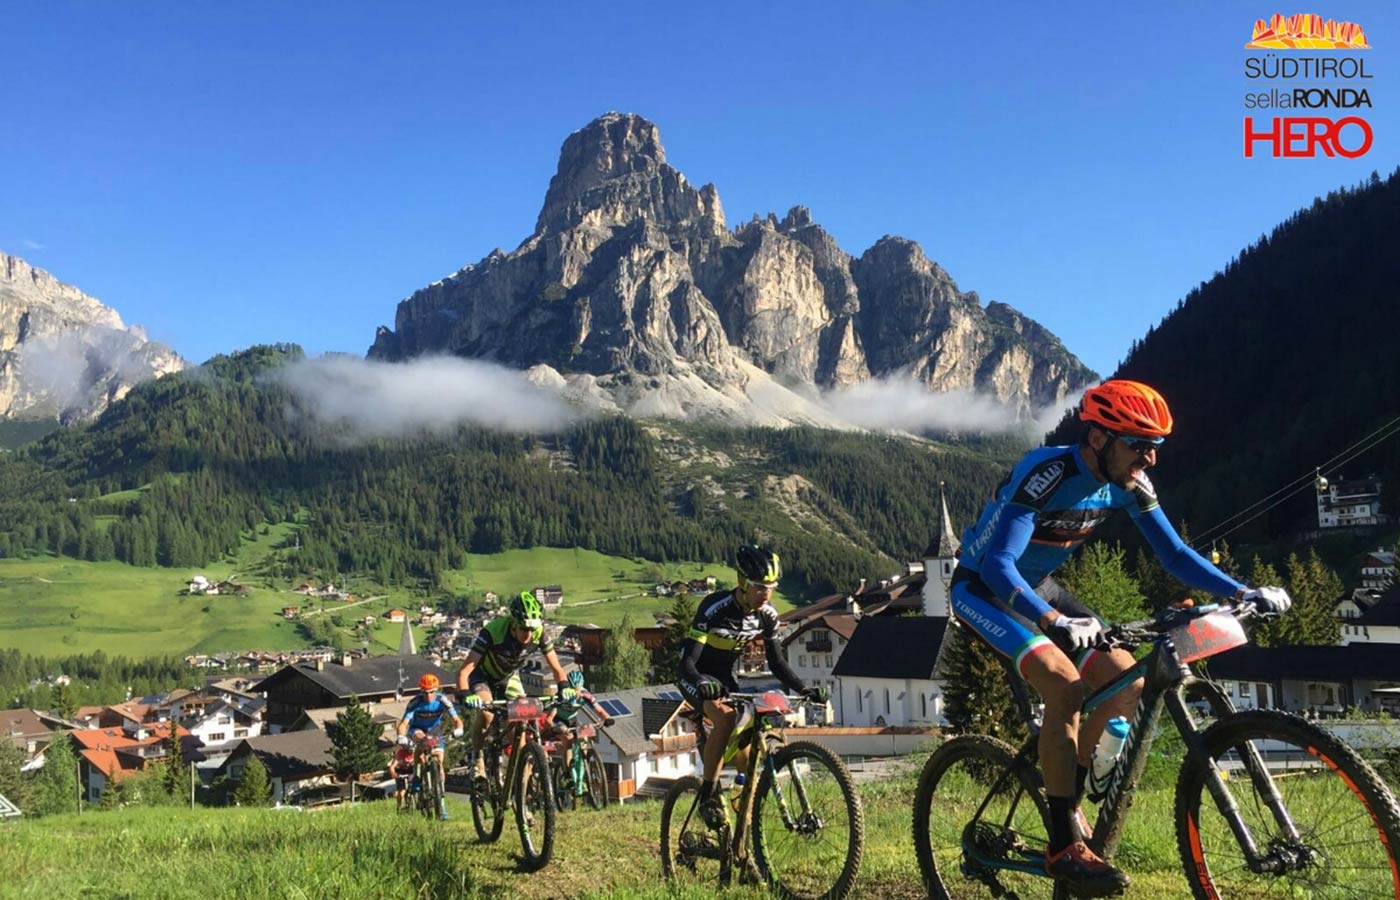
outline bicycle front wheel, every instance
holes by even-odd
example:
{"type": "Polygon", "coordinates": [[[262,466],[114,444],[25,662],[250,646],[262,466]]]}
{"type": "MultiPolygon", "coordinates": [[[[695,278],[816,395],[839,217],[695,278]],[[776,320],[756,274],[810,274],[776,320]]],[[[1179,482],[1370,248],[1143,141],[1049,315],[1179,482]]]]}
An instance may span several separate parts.
{"type": "Polygon", "coordinates": [[[537,870],[547,864],[552,854],[556,823],[556,808],[548,759],[542,747],[532,740],[516,751],[524,756],[519,760],[515,789],[514,808],[521,843],[523,867],[537,870]]]}
{"type": "Polygon", "coordinates": [[[437,767],[431,759],[423,766],[423,781],[420,787],[420,809],[424,816],[431,819],[438,817],[443,796],[443,790],[437,767]]]}
{"type": "Polygon", "coordinates": [[[1257,897],[1356,898],[1400,898],[1400,869],[1396,855],[1400,845],[1400,809],[1382,780],[1362,758],[1333,735],[1296,716],[1278,711],[1243,711],[1218,722],[1206,731],[1202,739],[1227,794],[1253,839],[1259,859],[1252,867],[1218,802],[1209,791],[1206,765],[1189,757],[1178,781],[1176,803],[1178,842],[1188,881],[1197,900],[1232,900],[1257,897]]]}
{"type": "Polygon", "coordinates": [[[1002,741],[983,735],[964,735],[944,743],[926,762],[919,781],[914,801],[913,832],[916,854],[925,886],[933,900],[985,900],[1012,895],[1023,900],[1059,898],[1054,882],[1044,875],[1044,856],[1048,839],[1048,812],[1038,772],[1032,767],[1015,768],[1015,750],[1002,741]]]}
{"type": "Polygon", "coordinates": [[[485,777],[472,775],[471,805],[473,821],[479,842],[490,843],[498,840],[502,832],[505,819],[505,808],[502,802],[504,794],[500,759],[493,748],[488,748],[485,752],[485,777]]]}
{"type": "Polygon", "coordinates": [[[608,793],[606,774],[602,761],[595,749],[589,747],[584,755],[585,790],[588,803],[595,809],[602,809],[607,805],[608,793]]]}
{"type": "Polygon", "coordinates": [[[840,759],[826,747],[808,742],[796,742],[778,748],[764,763],[754,803],[753,834],[755,861],[761,874],[782,896],[796,900],[839,900],[848,894],[855,882],[863,851],[864,831],[863,809],[849,772],[840,759]]]}
{"type": "Polygon", "coordinates": [[[720,884],[721,873],[727,871],[728,827],[716,831],[708,829],[702,819],[699,806],[700,778],[686,775],[675,782],[665,797],[661,814],[661,860],[664,877],[680,886],[701,885],[716,886],[720,884]]]}

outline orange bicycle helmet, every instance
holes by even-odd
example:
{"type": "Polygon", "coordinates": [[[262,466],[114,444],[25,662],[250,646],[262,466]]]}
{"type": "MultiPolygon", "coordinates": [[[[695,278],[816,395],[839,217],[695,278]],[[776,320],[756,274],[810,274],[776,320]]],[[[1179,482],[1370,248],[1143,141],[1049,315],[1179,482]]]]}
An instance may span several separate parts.
{"type": "Polygon", "coordinates": [[[426,673],[419,678],[418,685],[421,690],[426,691],[435,690],[440,687],[440,681],[439,677],[431,673],[426,673]]]}
{"type": "Polygon", "coordinates": [[[1155,389],[1142,383],[1128,380],[1110,380],[1087,390],[1083,397],[1079,416],[1081,420],[1097,425],[1114,434],[1159,439],[1171,434],[1173,419],[1165,400],[1155,389]]]}

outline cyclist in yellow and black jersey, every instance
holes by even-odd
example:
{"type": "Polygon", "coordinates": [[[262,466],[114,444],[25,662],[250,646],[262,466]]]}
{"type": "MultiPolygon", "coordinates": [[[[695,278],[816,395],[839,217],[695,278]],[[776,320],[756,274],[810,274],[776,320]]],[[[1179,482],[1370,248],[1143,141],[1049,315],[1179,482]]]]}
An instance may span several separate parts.
{"type": "MultiPolygon", "coordinates": [[[[734,707],[722,698],[739,688],[733,672],[745,645],[762,636],[769,669],[787,689],[823,703],[828,699],[825,687],[808,688],[784,660],[776,638],[778,614],[770,599],[782,572],[778,554],[751,544],[739,548],[736,563],[738,586],[733,591],[710,594],[700,604],[686,640],[680,645],[679,690],[694,709],[701,710],[712,727],[703,748],[704,772],[700,794],[702,815],[709,827],[718,827],[725,817],[717,786],[723,755],[736,719],[734,707]]],[[[744,758],[741,754],[734,762],[742,769],[744,758]]]]}

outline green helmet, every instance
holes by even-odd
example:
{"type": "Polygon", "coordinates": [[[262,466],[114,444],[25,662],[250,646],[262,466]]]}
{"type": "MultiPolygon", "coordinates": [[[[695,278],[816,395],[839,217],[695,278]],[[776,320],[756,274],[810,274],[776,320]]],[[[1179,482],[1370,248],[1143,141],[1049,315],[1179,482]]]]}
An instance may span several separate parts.
{"type": "Polygon", "coordinates": [[[568,674],[567,679],[570,686],[576,690],[580,690],[584,687],[585,681],[584,673],[578,669],[573,669],[568,674]]]}
{"type": "Polygon", "coordinates": [[[510,617],[514,626],[523,628],[538,629],[543,626],[544,612],[541,604],[531,591],[522,591],[520,595],[511,602],[510,609],[510,617]]]}

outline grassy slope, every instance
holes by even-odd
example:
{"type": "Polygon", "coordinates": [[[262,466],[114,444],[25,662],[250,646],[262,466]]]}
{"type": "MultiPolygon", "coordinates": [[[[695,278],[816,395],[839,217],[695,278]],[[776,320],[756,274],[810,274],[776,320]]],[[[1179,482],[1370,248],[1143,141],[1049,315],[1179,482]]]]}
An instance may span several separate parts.
{"type": "MultiPolygon", "coordinates": [[[[57,817],[13,824],[0,844],[1,896],[54,898],[87,896],[199,898],[416,896],[420,897],[603,898],[714,897],[715,892],[672,894],[661,882],[658,855],[659,803],[641,803],[599,812],[575,811],[561,817],[555,859],[542,873],[518,873],[512,855],[519,850],[512,823],[497,845],[476,845],[468,809],[454,798],[449,801],[455,819],[445,825],[395,813],[388,802],[308,813],[244,810],[130,810],[57,817]]],[[[867,822],[867,846],[856,897],[909,900],[926,896],[919,882],[909,825],[913,774],[862,786],[867,822]]],[[[1135,876],[1131,896],[1183,897],[1187,891],[1175,853],[1170,820],[1171,791],[1160,788],[1140,794],[1121,859],[1135,876]]],[[[755,900],[768,894],[736,887],[721,896],[755,900]]]]}
{"type": "MultiPolygon", "coordinates": [[[[289,649],[307,645],[295,624],[280,617],[285,605],[309,606],[305,597],[288,592],[292,584],[264,579],[257,570],[292,527],[284,524],[245,539],[236,556],[197,570],[131,567],[117,562],[94,563],[62,558],[0,559],[0,647],[15,647],[40,656],[96,651],[135,656],[251,649],[289,649]],[[192,597],[179,594],[196,570],[215,580],[232,577],[255,588],[250,597],[192,597]]],[[[468,558],[468,568],[448,575],[453,591],[473,598],[490,589],[503,596],[534,585],[558,583],[565,587],[565,603],[557,617],[562,622],[615,625],[629,609],[639,624],[651,624],[653,613],[668,610],[670,600],[638,595],[658,565],[584,550],[536,548],[468,558]]],[[[378,616],[395,605],[414,611],[423,599],[403,590],[350,583],[352,592],[385,599],[344,609],[342,616],[347,622],[371,613],[378,616]]],[[[668,564],[663,567],[668,581],[705,576],[732,578],[732,572],[722,565],[668,564]]],[[[384,623],[371,632],[371,650],[391,653],[398,648],[401,626],[384,623]]],[[[781,595],[775,599],[781,610],[791,606],[781,595]]],[[[427,634],[414,628],[420,647],[427,634]]]]}

